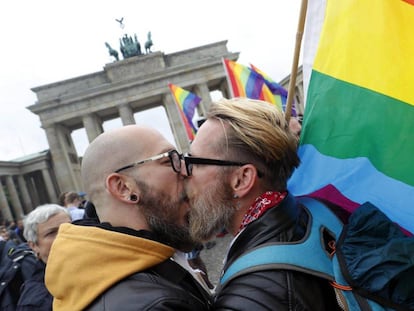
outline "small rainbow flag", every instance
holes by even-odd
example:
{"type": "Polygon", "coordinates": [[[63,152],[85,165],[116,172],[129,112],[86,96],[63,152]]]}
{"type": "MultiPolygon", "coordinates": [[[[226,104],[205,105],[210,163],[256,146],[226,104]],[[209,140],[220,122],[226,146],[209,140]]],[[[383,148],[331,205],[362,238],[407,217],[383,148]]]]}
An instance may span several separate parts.
{"type": "Polygon", "coordinates": [[[228,80],[231,92],[232,97],[244,97],[254,99],[258,99],[266,101],[277,106],[282,111],[282,105],[281,101],[276,99],[274,95],[267,85],[265,80],[262,75],[251,68],[245,66],[233,61],[227,59],[223,59],[223,63],[228,80]]]}
{"type": "Polygon", "coordinates": [[[304,80],[306,76],[305,63],[311,64],[303,126],[298,153],[302,162],[289,181],[288,190],[295,195],[310,195],[330,201],[351,212],[366,200],[377,206],[392,220],[408,231],[414,234],[414,167],[413,163],[414,149],[414,10],[413,1],[392,0],[381,1],[341,0],[311,0],[308,5],[306,40],[317,49],[315,54],[305,45],[304,52],[304,80]],[[307,52],[314,55],[306,57],[307,52]]]}
{"type": "MultiPolygon", "coordinates": [[[[286,109],[286,104],[288,93],[286,89],[284,88],[279,84],[273,80],[265,73],[254,65],[250,64],[252,70],[256,72],[260,75],[262,76],[266,85],[272,93],[274,97],[274,100],[277,104],[277,106],[281,106],[284,112],[286,109]]],[[[292,108],[291,115],[295,117],[297,116],[295,105],[292,105],[292,108]]]]}
{"type": "Polygon", "coordinates": [[[173,84],[169,83],[168,85],[170,89],[172,95],[180,113],[182,121],[185,126],[187,134],[189,140],[193,140],[196,132],[196,128],[194,125],[192,120],[194,116],[195,110],[197,106],[200,102],[201,98],[194,94],[184,89],[173,84]]]}

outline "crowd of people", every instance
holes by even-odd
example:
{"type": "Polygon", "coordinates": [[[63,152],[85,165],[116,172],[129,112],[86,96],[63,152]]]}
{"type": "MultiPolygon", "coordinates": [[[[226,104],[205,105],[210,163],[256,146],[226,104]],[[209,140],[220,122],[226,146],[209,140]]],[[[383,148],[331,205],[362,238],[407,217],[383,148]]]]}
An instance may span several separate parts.
{"type": "Polygon", "coordinates": [[[282,112],[265,102],[240,98],[221,100],[213,103],[190,148],[190,153],[182,154],[154,128],[132,125],[105,132],[92,141],[85,152],[81,166],[82,181],[88,197],[86,205],[75,191],[62,193],[58,204],[47,204],[36,208],[24,220],[24,238],[37,260],[31,277],[19,288],[18,310],[146,310],[337,310],[335,294],[326,281],[302,272],[286,270],[255,271],[241,276],[214,291],[205,271],[188,256],[213,237],[227,233],[234,236],[225,259],[224,270],[241,255],[266,242],[295,242],[302,239],[307,229],[307,215],[287,190],[287,181],[300,162],[296,152],[300,127],[297,123],[290,127],[282,112]]]}
{"type": "Polygon", "coordinates": [[[1,225],[0,226],[0,241],[5,241],[12,240],[14,243],[19,244],[26,241],[23,235],[23,231],[24,227],[23,223],[23,219],[19,219],[17,222],[13,220],[11,221],[3,221],[1,225]]]}

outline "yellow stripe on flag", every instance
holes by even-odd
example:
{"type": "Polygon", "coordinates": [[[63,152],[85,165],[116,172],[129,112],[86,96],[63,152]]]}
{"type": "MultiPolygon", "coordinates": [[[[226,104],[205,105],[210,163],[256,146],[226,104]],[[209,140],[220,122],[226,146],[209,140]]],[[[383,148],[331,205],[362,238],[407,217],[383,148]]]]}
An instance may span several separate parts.
{"type": "Polygon", "coordinates": [[[344,81],[361,86],[380,93],[400,100],[414,106],[414,6],[405,1],[399,0],[382,0],[378,1],[358,0],[327,0],[327,5],[325,19],[313,68],[318,71],[344,81]]]}

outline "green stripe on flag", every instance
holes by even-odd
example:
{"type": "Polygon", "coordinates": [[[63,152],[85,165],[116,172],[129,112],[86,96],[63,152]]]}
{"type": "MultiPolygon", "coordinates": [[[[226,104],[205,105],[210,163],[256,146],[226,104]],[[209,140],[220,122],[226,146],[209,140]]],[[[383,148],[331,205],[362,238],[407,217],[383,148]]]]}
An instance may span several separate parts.
{"type": "Polygon", "coordinates": [[[302,130],[301,144],[312,144],[322,154],[342,159],[348,158],[365,157],[381,172],[388,176],[414,186],[414,168],[412,164],[414,155],[414,107],[403,102],[358,86],[332,78],[319,72],[313,71],[308,92],[307,104],[305,114],[305,118],[302,130]]]}

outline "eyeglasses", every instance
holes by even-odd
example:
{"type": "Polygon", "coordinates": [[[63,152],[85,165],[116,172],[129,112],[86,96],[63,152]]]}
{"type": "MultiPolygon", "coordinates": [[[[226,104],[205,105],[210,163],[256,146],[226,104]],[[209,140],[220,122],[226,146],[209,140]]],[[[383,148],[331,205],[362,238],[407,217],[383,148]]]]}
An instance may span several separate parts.
{"type": "Polygon", "coordinates": [[[187,175],[187,176],[191,176],[192,172],[193,164],[206,165],[229,166],[242,166],[248,164],[248,163],[229,161],[225,160],[213,159],[194,157],[191,156],[187,154],[183,156],[183,157],[185,164],[187,175]]]}
{"type": "Polygon", "coordinates": [[[167,157],[169,158],[172,168],[176,173],[180,173],[181,171],[181,163],[182,155],[177,152],[179,151],[175,150],[171,150],[171,151],[166,152],[134,163],[128,165],[120,168],[114,171],[115,173],[119,173],[119,172],[136,166],[142,164],[149,162],[158,160],[167,157]]]}

